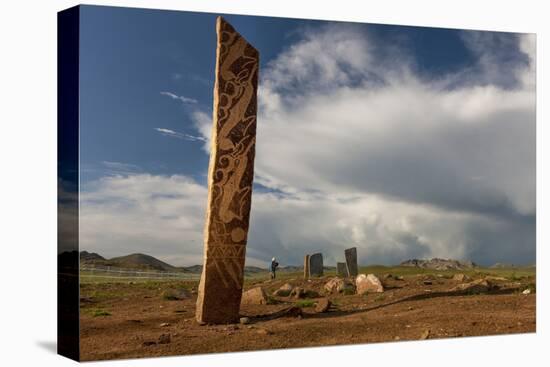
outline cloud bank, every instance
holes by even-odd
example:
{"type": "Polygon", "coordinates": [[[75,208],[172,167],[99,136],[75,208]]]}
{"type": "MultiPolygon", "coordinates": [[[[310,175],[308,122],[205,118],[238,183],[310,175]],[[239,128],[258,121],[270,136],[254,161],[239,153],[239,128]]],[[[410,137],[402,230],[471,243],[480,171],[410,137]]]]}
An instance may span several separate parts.
{"type": "MultiPolygon", "coordinates": [[[[415,73],[414,58],[397,47],[386,46],[356,26],[328,26],[314,33],[306,31],[301,40],[287,48],[264,68],[260,85],[255,181],[262,189],[254,191],[247,258],[247,264],[263,264],[275,255],[285,264],[300,264],[305,253],[322,250],[329,264],[343,259],[343,248],[357,246],[360,262],[393,264],[411,257],[446,257],[472,260],[486,265],[496,262],[533,263],[535,258],[535,36],[464,31],[463,41],[476,57],[476,64],[453,74],[429,78],[415,73]]],[[[178,264],[201,263],[206,188],[183,176],[154,176],[138,174],[107,178],[91,184],[82,199],[83,236],[82,245],[107,253],[116,248],[116,254],[143,251],[178,264]]],[[[196,109],[191,113],[197,130],[205,141],[204,151],[208,152],[211,124],[210,112],[196,109]]]]}

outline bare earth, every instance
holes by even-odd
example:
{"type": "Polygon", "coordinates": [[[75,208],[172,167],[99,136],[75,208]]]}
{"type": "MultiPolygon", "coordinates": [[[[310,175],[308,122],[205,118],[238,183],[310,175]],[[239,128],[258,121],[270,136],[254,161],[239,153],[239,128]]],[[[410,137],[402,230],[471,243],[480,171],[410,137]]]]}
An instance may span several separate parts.
{"type": "MultiPolygon", "coordinates": [[[[406,275],[403,280],[390,279],[383,282],[387,290],[381,294],[355,295],[328,295],[334,306],[326,313],[315,313],[314,307],[303,307],[304,316],[270,319],[267,315],[295,304],[297,300],[288,297],[276,298],[277,303],[268,305],[242,305],[241,314],[250,318],[250,324],[214,325],[200,325],[194,320],[197,281],[87,283],[81,284],[81,360],[96,360],[241,351],[394,341],[536,332],[536,293],[522,294],[523,289],[534,287],[534,276],[526,276],[519,279],[498,280],[499,290],[484,294],[467,295],[450,291],[458,282],[443,276],[425,275],[406,275]],[[165,289],[189,288],[191,296],[184,300],[169,300],[162,296],[165,289]],[[169,334],[170,342],[158,343],[162,334],[169,334]],[[433,284],[424,284],[427,279],[433,284]]],[[[330,277],[305,281],[296,274],[283,280],[268,281],[259,279],[247,281],[246,288],[261,285],[270,293],[286,282],[322,293],[322,287],[330,277]]],[[[320,299],[311,300],[307,306],[320,299]]]]}

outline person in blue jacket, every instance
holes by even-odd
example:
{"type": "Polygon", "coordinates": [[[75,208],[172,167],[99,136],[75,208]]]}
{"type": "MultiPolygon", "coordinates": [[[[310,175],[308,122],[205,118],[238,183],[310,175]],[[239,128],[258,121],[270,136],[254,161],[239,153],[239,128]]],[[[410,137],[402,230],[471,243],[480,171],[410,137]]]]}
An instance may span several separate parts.
{"type": "Polygon", "coordinates": [[[278,265],[279,267],[279,263],[277,262],[275,257],[273,257],[271,263],[270,267],[271,275],[271,279],[275,279],[276,275],[276,272],[278,265]]]}

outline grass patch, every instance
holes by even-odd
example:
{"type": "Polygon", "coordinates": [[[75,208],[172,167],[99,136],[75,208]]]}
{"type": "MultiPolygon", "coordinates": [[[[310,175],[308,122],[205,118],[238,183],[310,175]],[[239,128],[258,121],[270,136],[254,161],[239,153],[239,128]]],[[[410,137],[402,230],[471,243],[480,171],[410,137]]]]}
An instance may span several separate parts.
{"type": "Polygon", "coordinates": [[[374,300],[378,302],[379,301],[384,301],[386,297],[384,296],[386,295],[381,294],[377,296],[376,296],[374,300]]]}
{"type": "Polygon", "coordinates": [[[111,313],[105,310],[101,309],[94,309],[92,310],[91,311],[91,316],[96,317],[100,317],[111,316],[111,313]]]}
{"type": "Polygon", "coordinates": [[[267,302],[265,302],[269,305],[272,305],[277,304],[280,302],[272,296],[270,295],[268,295],[267,298],[267,302]]]}
{"type": "Polygon", "coordinates": [[[316,303],[312,300],[301,300],[296,302],[296,306],[301,307],[299,308],[313,307],[315,304],[316,303]]]}

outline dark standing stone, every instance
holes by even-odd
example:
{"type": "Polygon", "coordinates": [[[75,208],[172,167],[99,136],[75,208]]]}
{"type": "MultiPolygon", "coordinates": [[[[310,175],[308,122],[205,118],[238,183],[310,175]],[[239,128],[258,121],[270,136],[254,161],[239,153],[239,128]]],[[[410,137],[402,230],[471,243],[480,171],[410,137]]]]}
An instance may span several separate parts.
{"type": "Polygon", "coordinates": [[[305,255],[304,260],[304,279],[308,279],[309,277],[309,259],[310,255],[305,255]]]}
{"type": "Polygon", "coordinates": [[[354,276],[354,277],[358,275],[357,253],[357,251],[356,247],[354,247],[345,250],[345,255],[347,268],[348,272],[348,276],[354,276]]]}
{"type": "Polygon", "coordinates": [[[310,277],[317,276],[323,276],[323,257],[321,253],[317,253],[309,256],[309,273],[310,277]]]}
{"type": "Polygon", "coordinates": [[[346,277],[348,276],[348,272],[346,263],[338,262],[337,265],[337,275],[341,277],[346,277]]]}

